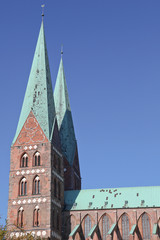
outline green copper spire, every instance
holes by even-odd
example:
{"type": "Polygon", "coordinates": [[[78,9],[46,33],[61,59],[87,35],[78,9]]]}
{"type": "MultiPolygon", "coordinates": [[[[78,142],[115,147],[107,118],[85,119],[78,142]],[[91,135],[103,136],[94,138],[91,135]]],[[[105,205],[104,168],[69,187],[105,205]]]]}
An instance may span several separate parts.
{"type": "Polygon", "coordinates": [[[61,59],[59,69],[56,82],[54,93],[54,98],[56,114],[57,118],[58,126],[60,133],[61,145],[63,154],[71,165],[73,164],[74,157],[76,149],[76,142],[74,128],[73,124],[71,111],[68,94],[67,88],[64,71],[63,62],[61,57],[61,59]]]}
{"type": "Polygon", "coordinates": [[[21,112],[18,124],[17,129],[13,142],[14,143],[18,136],[31,110],[35,116],[48,140],[50,140],[54,117],[55,117],[55,113],[53,95],[52,85],[51,80],[49,64],[47,51],[44,31],[43,20],[42,22],[37,43],[30,74],[26,91],[21,112]]]}

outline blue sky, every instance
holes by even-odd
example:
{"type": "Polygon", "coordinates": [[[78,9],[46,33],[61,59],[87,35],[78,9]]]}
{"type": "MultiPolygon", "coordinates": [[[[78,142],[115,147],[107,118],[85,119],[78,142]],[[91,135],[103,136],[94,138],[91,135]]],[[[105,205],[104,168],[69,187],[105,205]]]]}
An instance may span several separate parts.
{"type": "Polygon", "coordinates": [[[1,136],[0,141],[1,163],[0,186],[1,191],[0,206],[1,223],[6,218],[7,212],[10,148],[16,129],[30,70],[35,47],[41,22],[41,4],[45,1],[45,31],[53,85],[54,86],[59,64],[61,43],[64,45],[64,65],[78,146],[83,188],[123,187],[159,185],[160,149],[160,13],[160,0],[136,0],[132,1],[124,0],[83,0],[79,1],[71,0],[64,1],[40,0],[6,0],[1,2],[0,26],[1,32],[0,42],[1,46],[0,62],[1,84],[0,92],[1,112],[0,124],[1,136]]]}

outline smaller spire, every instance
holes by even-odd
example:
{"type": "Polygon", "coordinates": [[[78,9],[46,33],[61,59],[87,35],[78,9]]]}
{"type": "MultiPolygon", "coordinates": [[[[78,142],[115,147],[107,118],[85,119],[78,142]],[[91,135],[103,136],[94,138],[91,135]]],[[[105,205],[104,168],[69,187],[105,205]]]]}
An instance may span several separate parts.
{"type": "Polygon", "coordinates": [[[63,55],[63,43],[61,46],[61,58],[63,55]]]}
{"type": "Polygon", "coordinates": [[[42,10],[42,15],[41,13],[42,17],[42,21],[43,20],[44,14],[44,10],[45,4],[43,4],[42,6],[41,4],[42,10]]]}

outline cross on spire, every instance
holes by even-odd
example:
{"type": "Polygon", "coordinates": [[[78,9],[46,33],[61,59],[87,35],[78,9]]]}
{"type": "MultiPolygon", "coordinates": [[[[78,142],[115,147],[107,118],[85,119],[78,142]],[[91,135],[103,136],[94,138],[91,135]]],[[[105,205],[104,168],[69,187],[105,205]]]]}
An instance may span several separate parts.
{"type": "Polygon", "coordinates": [[[63,54],[63,43],[61,46],[61,58],[63,54]]]}
{"type": "Polygon", "coordinates": [[[45,4],[43,4],[42,6],[41,4],[42,10],[42,19],[44,16],[44,10],[45,4]]]}

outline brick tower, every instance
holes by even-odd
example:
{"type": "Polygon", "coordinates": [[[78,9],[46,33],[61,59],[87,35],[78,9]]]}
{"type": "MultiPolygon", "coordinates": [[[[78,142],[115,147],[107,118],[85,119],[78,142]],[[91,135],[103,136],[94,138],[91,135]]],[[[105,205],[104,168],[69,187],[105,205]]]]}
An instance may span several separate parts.
{"type": "Polygon", "coordinates": [[[78,157],[77,147],[68,96],[62,60],[61,58],[54,96],[53,95],[52,85],[47,51],[43,23],[43,18],[37,43],[27,87],[18,124],[15,136],[11,148],[9,187],[8,214],[8,228],[10,232],[10,237],[14,236],[18,237],[23,234],[31,232],[34,236],[48,239],[62,239],[62,214],[64,202],[64,185],[66,189],[81,189],[81,182],[78,157]]]}

